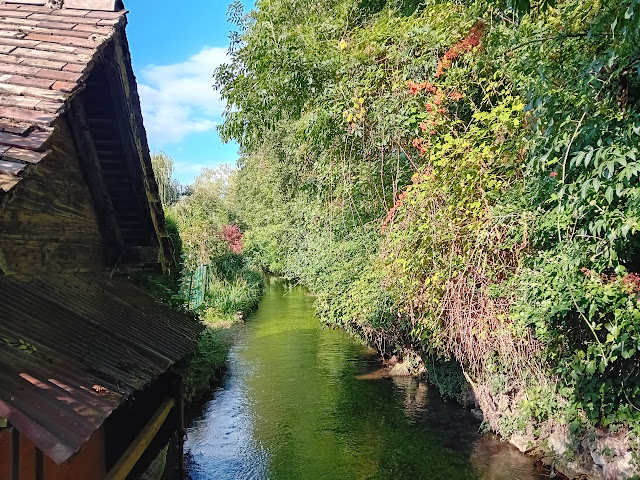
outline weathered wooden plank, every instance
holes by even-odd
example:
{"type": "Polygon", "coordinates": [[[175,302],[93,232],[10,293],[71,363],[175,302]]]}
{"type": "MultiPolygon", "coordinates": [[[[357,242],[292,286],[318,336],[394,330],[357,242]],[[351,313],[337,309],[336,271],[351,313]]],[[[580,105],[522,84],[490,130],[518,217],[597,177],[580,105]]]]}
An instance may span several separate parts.
{"type": "Polygon", "coordinates": [[[83,168],[94,202],[99,217],[103,223],[102,228],[105,235],[121,254],[124,244],[119,225],[114,214],[115,210],[107,189],[94,139],[83,102],[84,98],[80,96],[72,104],[69,113],[71,131],[78,149],[82,154],[83,168]]]}
{"type": "Polygon", "coordinates": [[[175,404],[174,399],[167,399],[160,407],[127,449],[122,456],[107,475],[106,480],[125,480],[135,465],[151,443],[166,420],[169,413],[175,404]]]}
{"type": "Polygon", "coordinates": [[[23,162],[27,163],[36,164],[43,160],[47,156],[52,153],[50,149],[44,152],[39,152],[12,147],[6,150],[2,156],[2,158],[14,159],[23,162]]]}
{"type": "Polygon", "coordinates": [[[5,54],[7,54],[11,52],[16,48],[18,47],[7,45],[0,45],[0,53],[5,54]]]}
{"type": "Polygon", "coordinates": [[[15,147],[19,147],[32,150],[40,150],[44,144],[48,139],[50,135],[48,132],[41,132],[37,131],[30,134],[26,137],[14,135],[6,132],[0,132],[0,145],[5,145],[15,147]]]}
{"type": "Polygon", "coordinates": [[[16,176],[25,169],[27,165],[23,163],[12,162],[4,159],[5,158],[0,158],[0,173],[10,174],[16,176]]]}
{"type": "Polygon", "coordinates": [[[20,182],[21,178],[14,176],[6,174],[0,173],[0,190],[6,192],[12,189],[16,184],[20,182]]]}
{"type": "MultiPolygon", "coordinates": [[[[114,102],[114,106],[122,112],[120,124],[121,131],[126,132],[129,139],[131,154],[141,167],[144,178],[145,192],[153,227],[161,245],[169,245],[164,218],[162,204],[159,197],[157,184],[154,179],[148,143],[142,119],[140,101],[133,72],[131,59],[125,34],[117,31],[114,36],[114,48],[119,80],[124,88],[118,90],[117,98],[114,102]]],[[[169,249],[162,246],[159,251],[158,260],[164,270],[172,268],[173,260],[169,249]]]]}
{"type": "Polygon", "coordinates": [[[55,119],[55,115],[35,110],[31,110],[15,107],[4,107],[0,107],[0,117],[9,118],[22,121],[40,123],[48,125],[52,123],[55,119]]]}
{"type": "Polygon", "coordinates": [[[15,188],[16,200],[0,211],[0,241],[4,256],[9,259],[4,273],[15,272],[41,273],[50,272],[71,272],[75,269],[97,271],[104,268],[104,257],[103,238],[100,233],[95,207],[79,164],[78,154],[65,122],[61,119],[50,141],[54,151],[35,168],[29,168],[22,174],[26,177],[15,188]]]}

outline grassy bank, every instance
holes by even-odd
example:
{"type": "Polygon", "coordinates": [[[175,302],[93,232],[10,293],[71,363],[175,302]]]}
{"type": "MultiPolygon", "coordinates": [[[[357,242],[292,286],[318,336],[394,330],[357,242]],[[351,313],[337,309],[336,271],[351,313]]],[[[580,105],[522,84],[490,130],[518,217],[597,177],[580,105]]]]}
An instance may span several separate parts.
{"type": "Polygon", "coordinates": [[[197,348],[187,360],[183,370],[184,378],[185,398],[189,403],[207,391],[212,381],[224,366],[226,359],[239,325],[241,325],[248,314],[256,308],[264,291],[264,280],[261,273],[246,265],[245,259],[239,255],[232,255],[222,258],[210,274],[203,304],[197,308],[197,312],[206,328],[201,335],[197,348]]]}

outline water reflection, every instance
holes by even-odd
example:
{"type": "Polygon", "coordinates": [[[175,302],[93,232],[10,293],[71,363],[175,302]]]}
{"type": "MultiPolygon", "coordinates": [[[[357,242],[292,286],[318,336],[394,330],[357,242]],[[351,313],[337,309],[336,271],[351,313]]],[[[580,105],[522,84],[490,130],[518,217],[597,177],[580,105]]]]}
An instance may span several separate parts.
{"type": "Polygon", "coordinates": [[[538,480],[544,475],[533,467],[533,461],[491,435],[478,436],[478,421],[454,404],[444,402],[433,388],[412,378],[386,378],[376,372],[380,367],[375,355],[340,332],[322,327],[313,315],[312,299],[299,287],[288,292],[282,284],[273,284],[231,354],[229,370],[223,384],[188,428],[187,464],[192,480],[219,479],[268,479],[272,480],[325,479],[503,479],[538,480]]]}

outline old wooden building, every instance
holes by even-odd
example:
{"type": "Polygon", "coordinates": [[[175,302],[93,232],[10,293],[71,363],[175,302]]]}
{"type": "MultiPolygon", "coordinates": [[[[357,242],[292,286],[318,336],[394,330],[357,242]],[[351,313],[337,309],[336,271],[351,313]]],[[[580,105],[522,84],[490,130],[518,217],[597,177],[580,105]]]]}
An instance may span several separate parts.
{"type": "Polygon", "coordinates": [[[179,420],[179,380],[172,367],[187,355],[194,346],[202,326],[194,319],[171,310],[131,284],[126,275],[137,270],[171,270],[173,257],[154,176],[125,32],[126,12],[120,0],[18,0],[0,2],[0,480],[32,480],[125,478],[160,427],[179,420]]]}

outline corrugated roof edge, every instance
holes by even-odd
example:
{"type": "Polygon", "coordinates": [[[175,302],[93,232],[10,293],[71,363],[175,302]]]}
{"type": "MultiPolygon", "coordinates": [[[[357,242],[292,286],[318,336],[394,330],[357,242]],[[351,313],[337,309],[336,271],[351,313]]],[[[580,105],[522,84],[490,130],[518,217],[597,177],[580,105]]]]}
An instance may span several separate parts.
{"type": "Polygon", "coordinates": [[[128,279],[95,274],[53,275],[42,276],[14,275],[0,276],[0,344],[0,416],[5,418],[56,463],[61,464],[77,452],[113,411],[135,391],[146,386],[193,350],[204,327],[195,317],[183,314],[162,303],[131,283],[128,279]]]}

